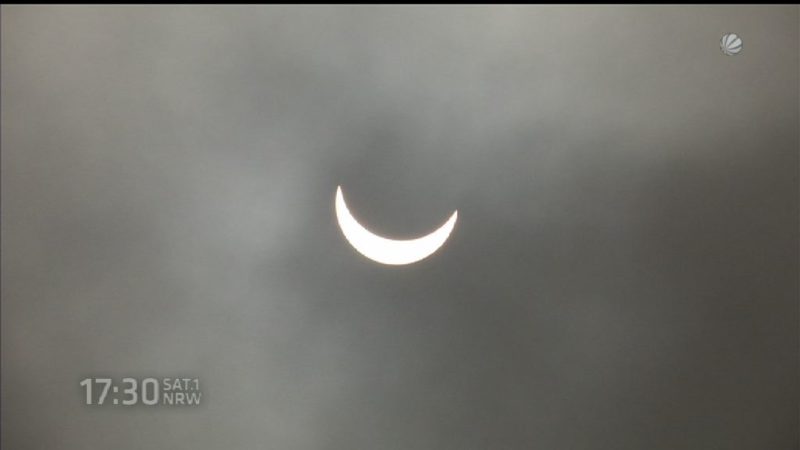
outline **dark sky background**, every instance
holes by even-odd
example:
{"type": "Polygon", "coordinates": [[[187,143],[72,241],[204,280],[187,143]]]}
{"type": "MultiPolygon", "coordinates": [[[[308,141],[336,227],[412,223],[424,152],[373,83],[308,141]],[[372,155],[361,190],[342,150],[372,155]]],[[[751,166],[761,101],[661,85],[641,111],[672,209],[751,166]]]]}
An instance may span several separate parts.
{"type": "Polygon", "coordinates": [[[2,12],[2,447],[10,449],[431,449],[796,450],[798,445],[798,205],[800,48],[798,6],[330,7],[177,7],[5,6],[2,12]],[[340,183],[358,220],[378,233],[402,239],[428,233],[457,209],[460,218],[448,242],[430,258],[409,266],[385,267],[362,257],[344,241],[334,219],[333,197],[340,183]],[[205,396],[200,408],[84,406],[80,379],[101,376],[198,376],[205,396]],[[718,46],[726,31],[743,36],[743,53],[726,57],[718,46]]]}

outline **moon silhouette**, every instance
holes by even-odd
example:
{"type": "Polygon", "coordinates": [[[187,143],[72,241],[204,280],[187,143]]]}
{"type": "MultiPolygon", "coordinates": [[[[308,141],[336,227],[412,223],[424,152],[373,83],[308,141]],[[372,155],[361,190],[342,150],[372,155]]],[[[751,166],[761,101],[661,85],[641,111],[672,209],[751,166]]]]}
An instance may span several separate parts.
{"type": "Polygon", "coordinates": [[[359,253],[376,262],[388,265],[405,265],[419,261],[429,256],[442,246],[449,236],[454,227],[457,217],[456,210],[445,223],[437,229],[429,234],[418,238],[406,240],[395,240],[382,237],[371,232],[361,225],[351,214],[345,202],[342,192],[341,186],[337,186],[335,205],[336,215],[339,226],[346,239],[359,253]]]}

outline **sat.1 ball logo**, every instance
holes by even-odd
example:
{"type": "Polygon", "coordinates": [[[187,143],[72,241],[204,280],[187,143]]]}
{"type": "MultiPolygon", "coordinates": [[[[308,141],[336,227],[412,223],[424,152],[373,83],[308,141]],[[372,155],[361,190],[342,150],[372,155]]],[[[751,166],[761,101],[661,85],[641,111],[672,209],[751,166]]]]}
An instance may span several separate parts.
{"type": "Polygon", "coordinates": [[[729,56],[737,55],[741,52],[742,48],[742,40],[737,34],[733,33],[728,33],[723,35],[720,41],[720,47],[723,53],[729,56]]]}

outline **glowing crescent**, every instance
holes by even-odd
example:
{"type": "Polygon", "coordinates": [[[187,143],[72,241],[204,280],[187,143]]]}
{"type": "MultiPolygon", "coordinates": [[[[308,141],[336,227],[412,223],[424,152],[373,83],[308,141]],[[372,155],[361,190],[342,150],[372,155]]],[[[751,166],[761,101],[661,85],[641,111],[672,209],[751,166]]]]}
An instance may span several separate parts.
{"type": "Polygon", "coordinates": [[[444,244],[454,227],[457,217],[457,211],[454,211],[450,218],[438,229],[427,235],[419,238],[407,240],[393,240],[376,235],[365,228],[352,216],[345,202],[340,185],[336,192],[335,208],[338,223],[343,234],[350,244],[359,252],[366,257],[380,263],[390,265],[404,265],[419,261],[429,256],[444,244]]]}

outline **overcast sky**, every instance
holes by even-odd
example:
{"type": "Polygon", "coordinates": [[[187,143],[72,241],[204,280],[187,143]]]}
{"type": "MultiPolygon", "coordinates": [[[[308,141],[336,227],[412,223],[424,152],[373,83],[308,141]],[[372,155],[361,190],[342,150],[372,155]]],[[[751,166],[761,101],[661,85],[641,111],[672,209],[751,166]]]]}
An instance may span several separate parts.
{"type": "Polygon", "coordinates": [[[798,446],[798,202],[800,49],[797,6],[438,7],[2,6],[2,448],[121,449],[159,448],[308,450],[583,449],[786,449],[798,446]],[[334,221],[335,186],[342,185],[352,212],[366,227],[389,237],[408,238],[430,232],[457,209],[460,218],[448,242],[430,258],[409,266],[389,267],[367,260],[348,245],[334,221]],[[200,408],[84,406],[80,379],[102,376],[198,376],[205,397],[200,408]],[[743,37],[743,53],[728,57],[719,50],[720,37],[731,31],[743,37]]]}

